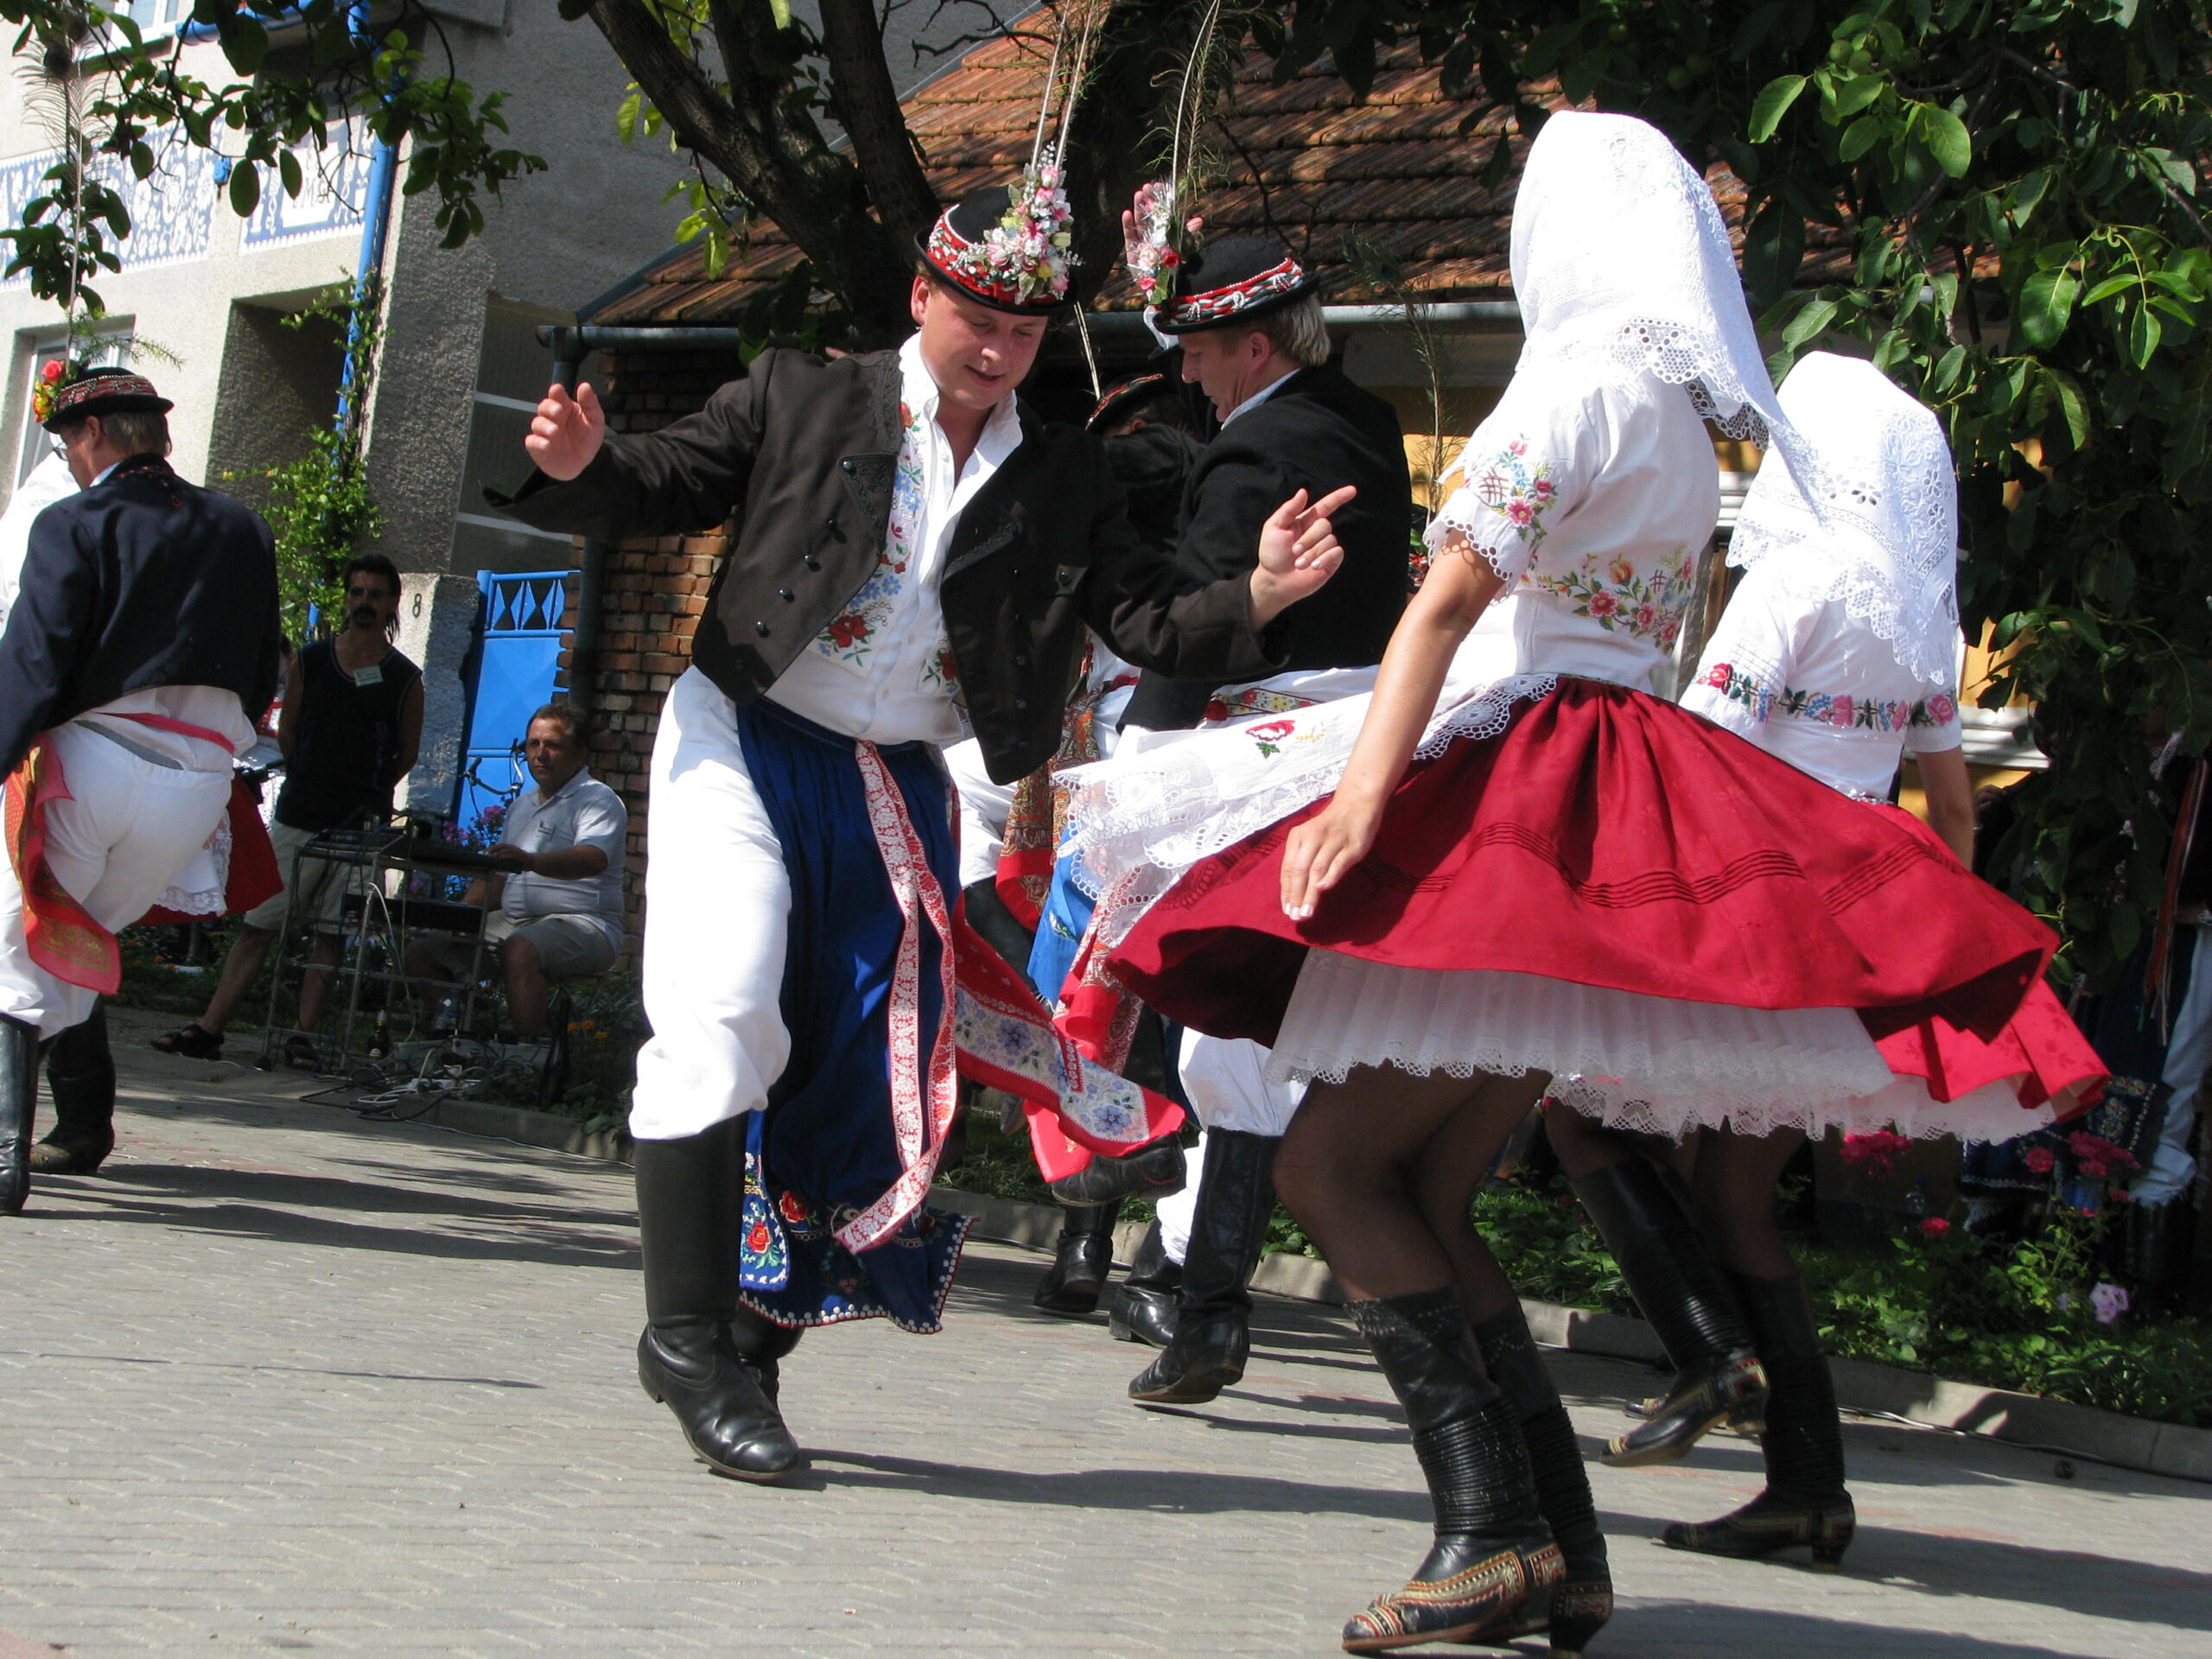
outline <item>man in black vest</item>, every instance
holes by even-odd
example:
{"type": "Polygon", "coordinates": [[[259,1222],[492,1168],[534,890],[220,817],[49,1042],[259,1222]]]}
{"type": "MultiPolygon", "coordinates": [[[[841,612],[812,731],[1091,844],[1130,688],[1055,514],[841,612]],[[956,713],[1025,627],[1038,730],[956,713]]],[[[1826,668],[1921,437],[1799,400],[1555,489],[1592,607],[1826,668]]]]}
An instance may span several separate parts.
{"type": "Polygon", "coordinates": [[[186,483],[168,465],[167,401],[140,375],[103,368],[41,390],[40,419],[60,442],[81,489],[38,516],[0,648],[0,774],[8,778],[10,857],[0,868],[0,1215],[19,1212],[29,1190],[31,1120],[39,1040],[84,1021],[116,983],[120,963],[113,931],[143,917],[212,834],[230,804],[232,755],[248,745],[275,689],[279,640],[276,579],[270,527],[238,502],[186,483]]]}
{"type": "MultiPolygon", "coordinates": [[[[1334,520],[1344,562],[1325,597],[1285,617],[1287,646],[1281,673],[1254,684],[1211,688],[1148,673],[1135,690],[1123,726],[1158,732],[1291,709],[1367,690],[1408,598],[1412,505],[1402,435],[1395,410],[1333,367],[1317,286],[1283,245],[1260,238],[1228,237],[1182,260],[1166,302],[1149,314],[1154,327],[1181,345],[1183,378],[1204,389],[1223,425],[1191,467],[1183,491],[1175,556],[1194,580],[1231,576],[1249,569],[1253,528],[1282,494],[1326,480],[1355,484],[1359,494],[1334,520]]],[[[1131,1398],[1144,1405],[1203,1403],[1242,1377],[1249,1345],[1249,1281],[1275,1203],[1270,1173],[1275,1147],[1303,1090],[1264,1078],[1265,1050],[1185,1032],[1178,1054],[1180,1086],[1205,1129],[1194,1193],[1161,1202],[1160,1218],[1189,1241],[1181,1258],[1155,1225],[1112,1310],[1115,1334],[1166,1343],[1162,1352],[1130,1385],[1131,1398]]],[[[1101,1159],[1052,1185],[1064,1201],[1114,1203],[1121,1195],[1180,1175],[1185,1155],[1173,1141],[1118,1159],[1101,1159]]]]}
{"type": "MultiPolygon", "coordinates": [[[[348,561],[342,572],[346,626],[335,636],[310,644],[296,654],[286,682],[276,735],[286,765],[270,833],[280,874],[287,887],[244,915],[205,1012],[197,1020],[153,1039],[152,1047],[198,1058],[219,1058],[226,1024],[260,969],[294,903],[316,912],[316,929],[299,996],[296,1024],[303,1033],[315,1030],[343,941],[339,927],[345,887],[337,866],[300,852],[325,830],[385,821],[392,810],[394,791],[416,760],[424,708],[421,670],[391,645],[402,593],[399,573],[381,554],[361,554],[348,561]]],[[[289,1064],[313,1065],[316,1050],[311,1039],[296,1035],[285,1051],[289,1064]]]]}
{"type": "Polygon", "coordinates": [[[1019,779],[1054,753],[1086,626],[1140,664],[1214,678],[1267,673],[1281,658],[1274,620],[1328,578],[1337,557],[1323,501],[1281,503],[1244,575],[1199,588],[1136,540],[1103,456],[1081,430],[1044,423],[1015,397],[1052,315],[1070,302],[1065,251],[1034,228],[1067,213],[1053,180],[1039,177],[1020,200],[987,189],[948,210],[923,240],[910,305],[918,330],[902,347],[834,360],[769,350],[696,414],[650,437],[609,435],[591,391],[549,391],[527,443],[538,468],[508,509],[533,525],[616,540],[734,525],[684,673],[661,709],[652,784],[643,989],[653,1035],[640,1054],[632,1113],[648,1319],[638,1351],[641,1384],[674,1412],[696,1452],[720,1474],[779,1480],[801,1461],[775,1403],[779,1363],[806,1325],[885,1315],[909,1330],[935,1330],[966,1224],[921,1205],[954,1111],[949,912],[958,882],[940,749],[971,725],[992,778],[1019,779]]]}

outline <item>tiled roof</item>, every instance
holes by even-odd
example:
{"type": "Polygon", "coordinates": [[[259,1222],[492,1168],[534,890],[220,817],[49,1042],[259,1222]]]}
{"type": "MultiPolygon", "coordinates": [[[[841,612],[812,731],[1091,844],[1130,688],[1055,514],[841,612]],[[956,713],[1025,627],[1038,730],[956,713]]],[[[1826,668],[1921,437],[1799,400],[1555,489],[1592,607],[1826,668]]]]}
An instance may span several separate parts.
{"type": "MultiPolygon", "coordinates": [[[[1515,136],[1508,181],[1494,192],[1479,177],[1506,114],[1493,111],[1471,135],[1459,132],[1470,105],[1444,96],[1436,68],[1423,67],[1410,43],[1382,57],[1370,97],[1363,102],[1327,67],[1315,67],[1276,86],[1270,62],[1256,53],[1243,62],[1220,124],[1229,140],[1220,147],[1230,182],[1206,192],[1198,203],[1211,232],[1274,230],[1310,268],[1333,278],[1332,304],[1395,298],[1353,279],[1345,250],[1348,238],[1370,243],[1394,259],[1402,289],[1430,300],[1508,296],[1508,216],[1526,142],[1515,136]]],[[[1008,178],[1027,157],[1047,51],[1033,39],[1004,39],[983,44],[906,100],[905,110],[940,200],[1008,178]]],[[[712,324],[734,321],[748,298],[798,262],[799,252],[774,226],[764,223],[716,279],[707,276],[702,250],[677,248],[651,270],[640,288],[601,308],[589,321],[603,324],[712,324]]],[[[1095,302],[1101,310],[1133,308],[1135,294],[1119,270],[1095,302]]],[[[1732,177],[1716,170],[1715,188],[1733,223],[1742,192],[1732,177]]]]}

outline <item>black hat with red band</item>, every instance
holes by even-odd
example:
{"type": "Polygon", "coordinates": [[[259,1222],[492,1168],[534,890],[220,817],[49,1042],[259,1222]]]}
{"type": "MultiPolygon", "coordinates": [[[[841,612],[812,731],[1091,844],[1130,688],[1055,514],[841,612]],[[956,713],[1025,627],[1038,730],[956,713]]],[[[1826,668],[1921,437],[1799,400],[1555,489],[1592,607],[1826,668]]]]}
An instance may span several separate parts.
{"type": "Polygon", "coordinates": [[[1261,238],[1238,236],[1211,242],[1200,251],[1185,254],[1175,268],[1174,288],[1167,303],[1153,311],[1152,322],[1162,333],[1171,334],[1195,333],[1251,321],[1284,308],[1321,286],[1282,245],[1261,238]]]}
{"type": "Polygon", "coordinates": [[[918,251],[931,272],[956,292],[992,309],[1020,315],[1051,315],[1073,303],[1068,208],[1056,171],[1047,163],[1033,181],[1027,173],[1019,192],[992,186],[972,193],[941,214],[926,235],[918,239],[918,251]]]}

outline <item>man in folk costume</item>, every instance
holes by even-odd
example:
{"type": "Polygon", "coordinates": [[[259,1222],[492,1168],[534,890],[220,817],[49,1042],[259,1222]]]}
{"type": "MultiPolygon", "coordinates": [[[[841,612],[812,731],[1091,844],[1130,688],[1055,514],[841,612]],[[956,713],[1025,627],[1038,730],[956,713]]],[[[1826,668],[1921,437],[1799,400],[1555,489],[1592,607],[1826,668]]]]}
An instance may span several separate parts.
{"type": "MultiPolygon", "coordinates": [[[[965,918],[975,932],[1048,1001],[1057,993],[1080,937],[1084,917],[1067,909],[1070,897],[1087,904],[1066,882],[1053,880],[1063,791],[1052,784],[1052,772],[1110,756],[1140,672],[1092,635],[1085,641],[1082,671],[1064,713],[1061,746],[1049,762],[1014,784],[994,784],[985,771],[979,744],[972,738],[947,750],[946,760],[959,801],[961,877],[965,918]]],[[[1125,492],[1127,516],[1141,540],[1163,550],[1173,548],[1184,482],[1199,450],[1197,410],[1171,373],[1153,368],[1108,388],[1084,425],[1101,442],[1114,478],[1125,492]]],[[[1113,1233],[1121,1205],[1065,1205],[1053,1260],[1032,1294],[1035,1306],[1076,1317],[1095,1311],[1112,1268],[1113,1233]]],[[[1155,1016],[1139,1033],[1122,1075],[1174,1098],[1164,1039],[1155,1016]]],[[[1055,1116],[1039,1104],[1039,1132],[1067,1144],[1055,1116]]],[[[1152,1194],[1168,1205],[1182,1201],[1157,1185],[1152,1194]]]]}
{"type": "MultiPolygon", "coordinates": [[[[900,347],[829,361],[769,350],[696,414],[650,437],[608,435],[594,393],[550,391],[526,442],[538,468],[509,509],[526,523],[615,540],[738,524],[694,642],[694,661],[664,704],[653,762],[643,983],[653,1035],[640,1054],[632,1113],[649,1322],[639,1346],[641,1382],[675,1412],[692,1447],[717,1473],[772,1481],[801,1463],[776,1404],[777,1364],[806,1325],[880,1315],[919,1333],[936,1330],[966,1224],[922,1206],[955,1107],[954,1061],[997,1084],[1058,1055],[1044,1027],[987,1027],[966,976],[988,953],[952,948],[957,867],[941,750],[971,725],[992,778],[1021,778],[1053,754],[1087,626],[1130,661],[1186,676],[1262,675],[1282,660],[1278,616],[1329,578],[1338,556],[1323,502],[1282,502],[1249,572],[1201,588],[1135,539],[1103,457],[1080,430],[1045,424],[1015,397],[1052,316],[1070,304],[1065,204],[1048,153],[1015,193],[986,188],[950,207],[920,240],[910,306],[918,331],[900,347]]],[[[1090,1067],[1063,1078],[1074,1116],[1112,1107],[1100,1145],[1135,1146],[1159,1130],[1134,1090],[1090,1067]]],[[[1017,982],[992,991],[998,1015],[1034,998],[1017,982]]]]}
{"type": "Polygon", "coordinates": [[[60,442],[80,492],[50,506],[35,521],[0,650],[0,772],[6,775],[7,868],[0,872],[0,1214],[20,1211],[29,1188],[31,1119],[39,1041],[85,1021],[120,977],[115,931],[143,917],[215,830],[232,801],[232,756],[253,741],[256,721],[275,691],[280,633],[271,531],[259,517],[232,499],[184,482],[168,465],[167,401],[140,375],[98,368],[41,390],[39,418],[60,442]]]}
{"type": "MultiPolygon", "coordinates": [[[[1393,409],[1333,367],[1316,283],[1282,244],[1258,237],[1225,237],[1170,262],[1136,234],[1163,189],[1149,185],[1124,223],[1131,236],[1130,259],[1155,329],[1181,346],[1183,378],[1201,386],[1223,424],[1193,463],[1182,491],[1176,558],[1195,581],[1249,571],[1259,525],[1283,495],[1332,479],[1357,485],[1359,495],[1333,519],[1344,561],[1325,600],[1299,607],[1283,619],[1289,638],[1282,671],[1256,683],[1211,688],[1148,672],[1137,687],[1124,720],[1125,735],[1248,721],[1262,741],[1270,718],[1368,690],[1408,595],[1411,499],[1402,429],[1393,409]]],[[[1275,1148],[1304,1092],[1300,1085],[1268,1080],[1263,1046],[1185,1032],[1179,1053],[1181,1087],[1205,1128],[1195,1205],[1179,1264],[1167,1238],[1149,1236],[1141,1253],[1133,1289],[1116,1301],[1116,1334],[1144,1338],[1160,1334],[1163,1285],[1176,1285],[1172,1339],[1128,1389],[1144,1405],[1202,1403],[1241,1378],[1249,1349],[1249,1281],[1275,1205],[1270,1170],[1275,1148]]],[[[1109,1203],[1142,1181],[1177,1173],[1180,1150],[1169,1141],[1120,1160],[1091,1157],[1052,1183],[1056,1197],[1109,1203]]],[[[1063,1028],[1085,1046],[1109,1042],[1109,1007],[1126,1011],[1117,990],[1100,980],[1095,952],[1065,990],[1063,1028]]]]}

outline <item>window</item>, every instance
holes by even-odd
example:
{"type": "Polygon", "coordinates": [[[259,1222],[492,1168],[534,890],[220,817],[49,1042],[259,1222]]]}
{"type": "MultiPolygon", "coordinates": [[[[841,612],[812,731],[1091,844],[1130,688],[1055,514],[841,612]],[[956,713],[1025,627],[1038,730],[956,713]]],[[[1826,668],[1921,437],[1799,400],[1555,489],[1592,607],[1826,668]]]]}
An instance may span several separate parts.
{"type": "Polygon", "coordinates": [[[555,318],[493,300],[488,304],[475,388],[472,394],[470,433],[455,519],[452,569],[464,573],[484,569],[508,572],[565,568],[571,561],[569,537],[543,531],[495,515],[485,499],[484,488],[512,489],[528,471],[523,442],[537,406],[552,377],[552,352],[537,340],[536,329],[555,318]]]}
{"type": "MultiPolygon", "coordinates": [[[[64,359],[67,344],[66,337],[54,337],[36,345],[29,354],[29,372],[22,389],[22,437],[14,483],[19,485],[50,451],[51,437],[37,423],[33,413],[32,395],[47,365],[64,359]]],[[[113,332],[102,335],[88,354],[91,366],[127,366],[130,343],[128,334],[113,332]]]]}

